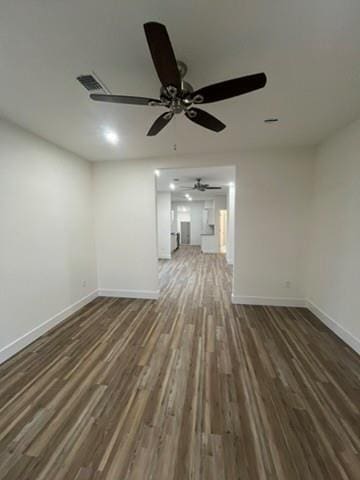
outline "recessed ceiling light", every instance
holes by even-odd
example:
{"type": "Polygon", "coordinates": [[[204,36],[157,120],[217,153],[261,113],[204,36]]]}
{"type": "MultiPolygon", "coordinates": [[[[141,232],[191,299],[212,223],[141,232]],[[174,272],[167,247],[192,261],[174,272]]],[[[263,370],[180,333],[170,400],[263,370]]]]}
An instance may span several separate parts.
{"type": "Polygon", "coordinates": [[[234,186],[234,182],[229,182],[228,185],[230,187],[234,186]]]}
{"type": "Polygon", "coordinates": [[[116,132],[111,130],[106,130],[104,134],[105,139],[110,143],[114,145],[115,145],[119,142],[119,138],[116,132]]]}
{"type": "Polygon", "coordinates": [[[175,190],[175,184],[174,183],[170,183],[169,186],[169,187],[171,190],[175,190]]]}
{"type": "Polygon", "coordinates": [[[188,198],[191,196],[187,193],[186,195],[185,193],[185,197],[188,198]]]}
{"type": "Polygon", "coordinates": [[[154,172],[154,173],[158,178],[160,176],[160,172],[157,168],[154,172]]]}
{"type": "Polygon", "coordinates": [[[275,123],[279,121],[279,119],[275,117],[271,117],[266,119],[263,121],[266,123],[275,123]]]}
{"type": "Polygon", "coordinates": [[[188,201],[192,201],[192,197],[189,196],[187,197],[188,201]]]}

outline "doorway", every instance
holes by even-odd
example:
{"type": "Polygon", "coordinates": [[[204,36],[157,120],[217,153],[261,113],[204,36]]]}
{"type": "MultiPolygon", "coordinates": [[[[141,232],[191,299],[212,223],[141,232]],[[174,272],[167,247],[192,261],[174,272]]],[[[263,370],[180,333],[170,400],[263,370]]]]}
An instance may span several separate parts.
{"type": "Polygon", "coordinates": [[[220,210],[219,233],[220,253],[226,254],[227,250],[226,248],[227,244],[227,234],[228,214],[227,210],[223,209],[225,210],[220,210]]]}
{"type": "Polygon", "coordinates": [[[180,224],[180,243],[184,245],[189,245],[190,243],[190,221],[181,221],[180,224]]]}
{"type": "Polygon", "coordinates": [[[234,166],[207,167],[169,168],[154,171],[156,192],[157,211],[156,211],[159,278],[160,289],[170,288],[181,269],[185,267],[187,273],[192,270],[195,279],[204,262],[208,264],[216,263],[217,267],[226,271],[227,278],[232,278],[232,269],[228,270],[228,265],[233,265],[234,237],[235,179],[235,170],[234,166]],[[197,179],[201,179],[204,188],[197,188],[197,179]]]}

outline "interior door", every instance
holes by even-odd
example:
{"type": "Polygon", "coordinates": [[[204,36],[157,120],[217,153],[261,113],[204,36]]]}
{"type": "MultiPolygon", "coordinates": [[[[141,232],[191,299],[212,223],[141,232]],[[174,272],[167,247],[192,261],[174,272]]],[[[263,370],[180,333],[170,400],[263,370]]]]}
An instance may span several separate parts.
{"type": "Polygon", "coordinates": [[[181,244],[185,244],[189,245],[190,243],[190,222],[188,221],[181,221],[180,228],[181,244]]]}

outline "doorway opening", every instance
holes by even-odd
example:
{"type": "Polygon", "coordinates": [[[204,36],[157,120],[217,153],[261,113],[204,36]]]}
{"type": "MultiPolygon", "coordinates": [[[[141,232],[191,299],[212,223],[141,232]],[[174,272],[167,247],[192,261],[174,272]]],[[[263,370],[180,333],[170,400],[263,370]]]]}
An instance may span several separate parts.
{"type": "Polygon", "coordinates": [[[190,245],[190,221],[181,221],[180,224],[180,244],[183,245],[190,245]]]}
{"type": "Polygon", "coordinates": [[[220,254],[221,253],[226,254],[227,252],[227,236],[228,216],[228,212],[226,209],[222,209],[221,211],[220,209],[219,230],[220,254]]]}
{"type": "Polygon", "coordinates": [[[179,206],[179,204],[176,208],[176,233],[180,233],[180,245],[191,245],[191,209],[186,206],[179,206]]]}
{"type": "Polygon", "coordinates": [[[179,266],[193,270],[195,279],[198,274],[198,268],[203,265],[214,263],[227,271],[232,271],[228,267],[233,264],[235,208],[235,167],[231,166],[222,167],[198,167],[156,170],[157,231],[157,238],[160,286],[171,285],[172,275],[179,271],[179,266]],[[217,257],[203,257],[210,254],[219,256],[217,257]]]}

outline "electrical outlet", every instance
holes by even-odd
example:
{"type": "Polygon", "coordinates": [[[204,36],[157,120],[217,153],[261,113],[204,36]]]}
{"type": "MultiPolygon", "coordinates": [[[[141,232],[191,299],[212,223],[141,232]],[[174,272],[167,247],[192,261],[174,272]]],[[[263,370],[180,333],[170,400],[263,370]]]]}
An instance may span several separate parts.
{"type": "Polygon", "coordinates": [[[285,283],[285,287],[287,288],[291,288],[291,282],[290,281],[286,281],[285,283]]]}
{"type": "Polygon", "coordinates": [[[87,282],[88,281],[84,280],[82,282],[82,287],[86,287],[87,286],[87,282]]]}

